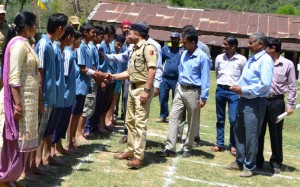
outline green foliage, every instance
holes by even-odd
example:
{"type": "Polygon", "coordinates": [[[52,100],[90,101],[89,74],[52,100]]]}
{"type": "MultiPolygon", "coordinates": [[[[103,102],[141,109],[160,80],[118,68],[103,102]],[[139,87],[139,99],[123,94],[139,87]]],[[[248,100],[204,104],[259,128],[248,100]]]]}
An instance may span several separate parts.
{"type": "Polygon", "coordinates": [[[295,6],[291,4],[287,4],[279,7],[278,8],[275,13],[279,14],[290,15],[299,15],[299,11],[294,7],[295,6]]]}
{"type": "Polygon", "coordinates": [[[276,13],[279,8],[282,13],[278,12],[278,13],[282,14],[295,15],[299,15],[300,9],[300,1],[298,0],[209,0],[211,1],[203,0],[169,0],[169,4],[175,6],[179,6],[196,8],[213,9],[217,9],[235,11],[241,11],[261,13],[276,13]],[[282,8],[283,6],[283,10],[281,10],[282,8]]]}

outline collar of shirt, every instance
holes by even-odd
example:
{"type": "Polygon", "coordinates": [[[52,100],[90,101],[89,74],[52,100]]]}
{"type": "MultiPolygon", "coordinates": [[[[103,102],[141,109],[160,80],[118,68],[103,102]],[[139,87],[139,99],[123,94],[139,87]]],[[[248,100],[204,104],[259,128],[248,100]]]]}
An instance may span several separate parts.
{"type": "Polygon", "coordinates": [[[90,48],[82,39],[81,42],[85,48],[86,47],[89,51],[90,49],[90,48]]]}
{"type": "Polygon", "coordinates": [[[225,60],[230,60],[237,59],[237,57],[238,53],[236,51],[235,54],[230,58],[229,59],[226,53],[224,53],[224,56],[225,60]]]}
{"type": "MultiPolygon", "coordinates": [[[[170,41],[168,44],[169,47],[172,47],[172,43],[170,41]]],[[[182,43],[180,42],[178,46],[178,48],[182,47],[182,43]]]]}
{"type": "Polygon", "coordinates": [[[135,45],[135,49],[139,49],[141,46],[145,44],[146,40],[144,40],[144,39],[140,41],[135,45]]]}
{"type": "Polygon", "coordinates": [[[53,43],[52,42],[49,37],[45,34],[44,35],[43,33],[42,38],[44,38],[48,44],[52,46],[53,43]]]}
{"type": "Polygon", "coordinates": [[[278,60],[276,61],[278,62],[274,62],[274,66],[278,66],[283,64],[284,60],[284,59],[281,55],[278,60]]]}
{"type": "Polygon", "coordinates": [[[199,52],[199,50],[202,50],[197,47],[193,53],[194,54],[190,55],[191,54],[190,51],[187,51],[186,54],[191,56],[188,57],[190,58],[194,58],[198,56],[199,52]]]}
{"type": "Polygon", "coordinates": [[[251,63],[254,61],[256,61],[266,53],[266,52],[267,51],[263,50],[259,52],[253,55],[252,55],[250,59],[251,63]],[[252,58],[252,62],[251,60],[252,58]]]}

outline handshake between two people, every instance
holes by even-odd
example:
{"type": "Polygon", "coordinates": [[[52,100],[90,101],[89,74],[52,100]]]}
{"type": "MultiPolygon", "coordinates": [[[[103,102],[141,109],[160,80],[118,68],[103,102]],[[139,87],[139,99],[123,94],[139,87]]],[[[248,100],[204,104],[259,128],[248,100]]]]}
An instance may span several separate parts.
{"type": "Polygon", "coordinates": [[[115,78],[112,74],[99,71],[96,71],[94,75],[94,78],[99,81],[102,82],[106,83],[106,84],[111,82],[115,80],[115,78]]]}

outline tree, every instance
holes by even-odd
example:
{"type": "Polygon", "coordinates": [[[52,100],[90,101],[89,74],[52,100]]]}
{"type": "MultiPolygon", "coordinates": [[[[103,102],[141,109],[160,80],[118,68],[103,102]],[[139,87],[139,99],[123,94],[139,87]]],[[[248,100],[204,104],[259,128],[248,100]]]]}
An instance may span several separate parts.
{"type": "Polygon", "coordinates": [[[287,4],[279,7],[278,8],[275,13],[279,14],[290,15],[299,15],[299,13],[297,9],[291,4],[287,4]]]}

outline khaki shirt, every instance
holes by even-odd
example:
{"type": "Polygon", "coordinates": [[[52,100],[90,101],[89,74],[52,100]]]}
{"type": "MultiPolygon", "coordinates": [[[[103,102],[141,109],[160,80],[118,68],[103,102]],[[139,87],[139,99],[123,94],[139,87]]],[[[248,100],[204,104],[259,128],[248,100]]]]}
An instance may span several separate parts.
{"type": "Polygon", "coordinates": [[[136,83],[145,82],[147,81],[148,69],[151,67],[157,67],[157,59],[158,57],[156,48],[152,45],[147,43],[146,40],[141,40],[138,44],[134,46],[133,52],[131,56],[130,61],[129,67],[127,70],[130,76],[129,78],[131,83],[136,83]],[[143,54],[144,51],[144,56],[143,54]]]}

